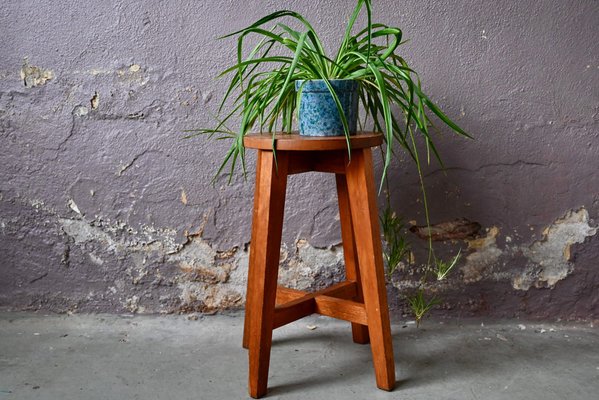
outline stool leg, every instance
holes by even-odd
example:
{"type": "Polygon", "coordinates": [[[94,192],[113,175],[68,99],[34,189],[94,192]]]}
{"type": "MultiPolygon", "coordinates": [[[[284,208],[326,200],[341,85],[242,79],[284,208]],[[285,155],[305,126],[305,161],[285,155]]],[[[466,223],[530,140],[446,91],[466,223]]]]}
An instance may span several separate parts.
{"type": "MultiPolygon", "coordinates": [[[[359,302],[363,302],[362,286],[361,282],[355,245],[355,240],[352,223],[347,184],[345,175],[341,174],[336,174],[336,182],[338,197],[341,231],[343,246],[345,263],[346,277],[348,280],[357,282],[358,292],[355,300],[359,302]]],[[[368,327],[357,323],[351,323],[352,335],[354,343],[365,344],[369,342],[368,327]]]]}
{"type": "MultiPolygon", "coordinates": [[[[251,304],[253,291],[251,289],[250,284],[254,279],[254,272],[255,268],[251,268],[254,263],[254,257],[255,252],[250,251],[249,257],[247,282],[246,299],[242,347],[249,350],[249,340],[251,316],[252,305],[251,304]]],[[[262,151],[258,151],[257,154],[255,187],[253,212],[252,217],[252,221],[257,221],[258,219],[257,215],[260,202],[260,193],[261,167],[262,151]]],[[[256,236],[256,229],[259,224],[252,223],[251,244],[256,236]]]]}
{"type": "Polygon", "coordinates": [[[346,166],[346,176],[359,265],[371,344],[377,387],[384,390],[393,390],[395,383],[395,366],[394,361],[388,309],[380,232],[373,173],[372,154],[370,149],[352,150],[351,162],[346,166]]]}
{"type": "Polygon", "coordinates": [[[251,321],[249,325],[249,393],[251,397],[258,398],[266,394],[272,337],[273,323],[279,262],[287,176],[288,154],[282,151],[277,153],[276,165],[273,151],[260,151],[259,164],[260,175],[256,190],[259,197],[255,202],[255,208],[250,249],[250,275],[248,283],[248,293],[251,293],[249,308],[251,321]]]}

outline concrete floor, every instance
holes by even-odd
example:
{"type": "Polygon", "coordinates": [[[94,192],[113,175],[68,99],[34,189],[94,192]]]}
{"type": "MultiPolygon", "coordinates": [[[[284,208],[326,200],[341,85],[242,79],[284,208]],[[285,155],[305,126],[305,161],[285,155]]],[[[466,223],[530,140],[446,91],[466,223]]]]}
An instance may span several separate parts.
{"type": "MultiPolygon", "coordinates": [[[[428,320],[418,330],[413,324],[393,326],[393,332],[398,383],[394,392],[379,391],[375,386],[369,347],[352,344],[347,323],[316,316],[295,323],[275,331],[270,371],[270,399],[544,399],[596,399],[599,392],[599,330],[590,324],[530,324],[519,321],[504,322],[456,321],[437,322],[428,320]]],[[[189,320],[182,316],[45,315],[0,313],[0,400],[24,399],[246,399],[247,354],[240,346],[243,323],[242,316],[218,316],[189,320]]]]}

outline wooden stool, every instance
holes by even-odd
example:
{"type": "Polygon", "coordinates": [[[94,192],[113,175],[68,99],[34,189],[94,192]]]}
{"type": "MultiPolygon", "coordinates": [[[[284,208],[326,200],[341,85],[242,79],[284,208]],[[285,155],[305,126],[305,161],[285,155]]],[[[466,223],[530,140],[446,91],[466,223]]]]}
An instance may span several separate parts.
{"type": "Polygon", "coordinates": [[[295,134],[277,134],[273,143],[272,134],[245,136],[244,141],[245,147],[258,149],[248,280],[243,346],[249,349],[249,395],[257,399],[266,394],[272,337],[272,330],[314,313],[351,321],[354,342],[364,344],[370,340],[377,386],[384,390],[392,390],[395,383],[394,362],[385,281],[373,169],[371,148],[382,144],[382,135],[377,133],[361,133],[351,137],[351,160],[348,154],[346,137],[306,137],[295,134]],[[287,179],[287,175],[315,171],[335,173],[347,280],[315,293],[311,293],[277,286],[281,239],[287,179]]]}

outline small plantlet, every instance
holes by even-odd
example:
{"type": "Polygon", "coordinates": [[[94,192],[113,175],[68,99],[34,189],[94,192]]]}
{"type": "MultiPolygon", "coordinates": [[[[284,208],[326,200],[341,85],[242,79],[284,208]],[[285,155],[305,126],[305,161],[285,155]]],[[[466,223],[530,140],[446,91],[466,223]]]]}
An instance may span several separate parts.
{"type": "Polygon", "coordinates": [[[390,276],[396,271],[400,263],[409,253],[410,249],[410,245],[405,238],[404,232],[404,225],[402,219],[396,215],[396,214],[388,205],[380,217],[383,236],[385,243],[385,250],[383,254],[385,261],[387,275],[390,276]]]}
{"type": "Polygon", "coordinates": [[[435,271],[438,281],[444,280],[449,273],[455,266],[461,258],[461,248],[457,254],[450,262],[446,262],[442,260],[435,257],[434,261],[435,263],[435,271]]]}
{"type": "Polygon", "coordinates": [[[421,320],[432,307],[440,303],[440,300],[434,297],[427,301],[424,296],[424,289],[420,288],[414,296],[408,297],[408,301],[410,305],[411,310],[414,316],[416,321],[417,327],[419,327],[421,320]]]}

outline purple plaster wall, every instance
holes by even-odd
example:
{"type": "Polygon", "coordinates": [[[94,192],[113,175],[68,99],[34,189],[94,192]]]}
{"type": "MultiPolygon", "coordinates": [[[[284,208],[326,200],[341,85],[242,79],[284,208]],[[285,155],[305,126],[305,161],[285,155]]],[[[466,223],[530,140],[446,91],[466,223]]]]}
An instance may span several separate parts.
{"type": "MultiPolygon", "coordinates": [[[[4,309],[40,309],[58,311],[208,312],[243,305],[253,183],[237,177],[230,186],[222,178],[212,187],[209,182],[229,144],[200,139],[182,140],[182,130],[209,125],[226,83],[213,77],[234,59],[234,42],[214,39],[277,9],[292,8],[306,15],[333,49],[340,37],[354,2],[316,1],[231,1],[207,2],[114,0],[103,2],[4,1],[0,6],[0,307],[4,309]]],[[[450,315],[476,315],[599,319],[599,236],[596,228],[599,209],[599,6],[596,1],[452,1],[374,1],[375,19],[402,27],[409,42],[402,47],[403,55],[420,74],[426,91],[477,140],[458,140],[443,128],[437,140],[447,167],[444,173],[435,163],[425,170],[433,223],[465,217],[484,227],[478,240],[438,244],[439,254],[451,254],[461,247],[466,255],[449,282],[428,288],[445,299],[440,312],[450,315]]],[[[330,176],[314,174],[290,179],[281,280],[296,287],[314,288],[339,278],[341,269],[334,182],[330,176]]],[[[412,165],[405,158],[395,165],[391,174],[393,205],[405,219],[423,223],[417,176],[412,165]]],[[[403,295],[414,288],[414,280],[400,272],[389,279],[389,294],[395,315],[405,309],[403,295]]],[[[423,241],[410,235],[418,262],[423,262],[423,241]]]]}

